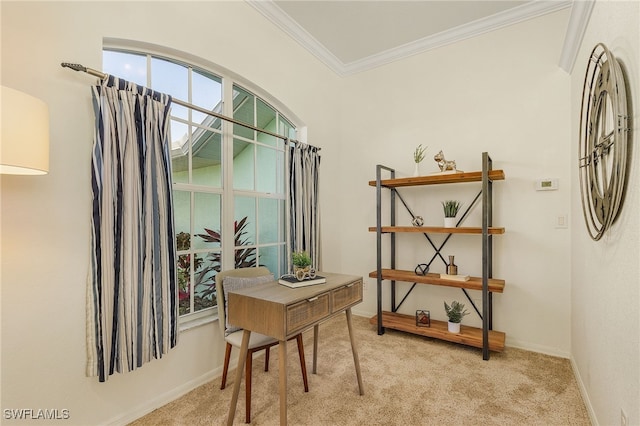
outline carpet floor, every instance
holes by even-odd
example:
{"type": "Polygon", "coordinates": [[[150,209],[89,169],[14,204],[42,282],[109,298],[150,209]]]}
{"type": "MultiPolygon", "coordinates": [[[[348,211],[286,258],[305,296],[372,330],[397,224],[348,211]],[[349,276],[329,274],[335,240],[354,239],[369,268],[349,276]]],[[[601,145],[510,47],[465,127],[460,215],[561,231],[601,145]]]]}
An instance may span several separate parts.
{"type": "MultiPolygon", "coordinates": [[[[346,322],[342,315],[320,325],[317,374],[311,374],[313,331],[304,332],[305,354],[308,366],[309,392],[304,392],[296,345],[292,341],[288,346],[288,421],[290,425],[314,426],[319,425],[591,425],[590,421],[570,364],[569,360],[508,347],[503,353],[492,352],[490,361],[483,361],[480,349],[389,330],[380,337],[367,318],[353,316],[353,322],[361,366],[365,395],[359,395],[346,322]]],[[[235,375],[234,370],[229,372],[226,390],[219,390],[220,378],[216,379],[135,421],[131,426],[164,425],[221,425],[226,423],[235,375]]],[[[270,372],[263,372],[264,355],[254,360],[252,388],[252,425],[275,425],[279,423],[278,375],[278,350],[271,350],[270,372]]],[[[244,424],[244,382],[241,387],[234,424],[244,424]]]]}

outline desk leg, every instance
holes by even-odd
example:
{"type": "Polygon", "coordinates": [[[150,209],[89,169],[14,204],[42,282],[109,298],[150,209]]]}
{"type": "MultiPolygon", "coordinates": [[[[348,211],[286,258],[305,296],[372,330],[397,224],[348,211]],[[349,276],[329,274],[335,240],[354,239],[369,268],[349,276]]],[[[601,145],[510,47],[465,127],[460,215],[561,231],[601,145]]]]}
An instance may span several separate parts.
{"type": "Polygon", "coordinates": [[[364,395],[364,390],[362,380],[358,354],[356,344],[355,337],[352,325],[352,317],[351,308],[347,308],[345,312],[346,312],[347,321],[350,338],[352,350],[356,372],[358,382],[359,390],[360,395],[364,395]]]}
{"type": "Polygon", "coordinates": [[[317,374],[317,361],[318,347],[318,343],[319,325],[317,324],[315,325],[314,326],[314,336],[313,357],[313,367],[312,372],[313,374],[317,374]]]}
{"type": "Polygon", "coordinates": [[[251,331],[245,329],[243,333],[243,337],[240,352],[236,369],[236,376],[233,389],[233,393],[228,415],[227,421],[227,425],[230,426],[233,424],[237,402],[239,394],[240,386],[242,379],[242,375],[246,358],[247,357],[248,347],[251,331]]]}
{"type": "Polygon", "coordinates": [[[279,377],[280,421],[281,426],[287,426],[287,340],[283,340],[279,342],[279,377]]]}

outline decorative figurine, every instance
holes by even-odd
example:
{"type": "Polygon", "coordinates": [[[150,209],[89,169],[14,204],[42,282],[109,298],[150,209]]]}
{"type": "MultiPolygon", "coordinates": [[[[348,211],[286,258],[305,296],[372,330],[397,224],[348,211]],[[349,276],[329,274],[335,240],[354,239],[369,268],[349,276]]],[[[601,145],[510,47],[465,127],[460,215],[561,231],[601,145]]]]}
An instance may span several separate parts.
{"type": "Polygon", "coordinates": [[[454,160],[450,161],[446,160],[442,151],[441,149],[434,157],[434,159],[438,165],[438,168],[439,166],[441,172],[452,170],[450,171],[456,171],[456,164],[454,160]]]}

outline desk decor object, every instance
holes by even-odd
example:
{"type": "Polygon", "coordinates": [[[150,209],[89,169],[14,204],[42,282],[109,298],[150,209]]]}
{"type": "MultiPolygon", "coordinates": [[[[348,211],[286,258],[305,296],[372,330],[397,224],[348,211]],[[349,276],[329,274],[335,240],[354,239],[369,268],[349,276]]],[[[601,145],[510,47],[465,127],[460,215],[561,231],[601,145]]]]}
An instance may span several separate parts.
{"type": "Polygon", "coordinates": [[[326,278],[322,276],[316,275],[314,270],[313,278],[309,277],[301,280],[296,276],[292,275],[284,275],[279,278],[278,283],[284,285],[288,287],[295,288],[326,283],[326,278]]]}
{"type": "Polygon", "coordinates": [[[599,43],[594,48],[589,59],[584,82],[580,126],[579,166],[580,186],[583,213],[588,232],[593,240],[600,240],[602,236],[615,220],[622,205],[626,182],[627,153],[629,142],[629,117],[624,74],[618,61],[603,43],[599,43]]]}
{"type": "Polygon", "coordinates": [[[416,313],[416,326],[421,327],[430,327],[430,311],[426,310],[417,310],[416,313]]]}

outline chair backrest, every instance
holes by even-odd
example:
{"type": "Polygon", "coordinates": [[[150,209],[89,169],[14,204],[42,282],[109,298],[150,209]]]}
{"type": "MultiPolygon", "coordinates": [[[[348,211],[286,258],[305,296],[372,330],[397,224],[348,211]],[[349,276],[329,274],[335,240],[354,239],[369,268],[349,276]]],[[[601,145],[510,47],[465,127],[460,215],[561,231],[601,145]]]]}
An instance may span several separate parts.
{"type": "Polygon", "coordinates": [[[261,266],[260,267],[244,268],[222,271],[215,276],[216,290],[218,308],[219,324],[221,332],[221,336],[224,337],[226,328],[226,316],[225,305],[226,307],[223,284],[224,278],[227,276],[252,278],[271,274],[270,270],[267,267],[261,266]]]}

